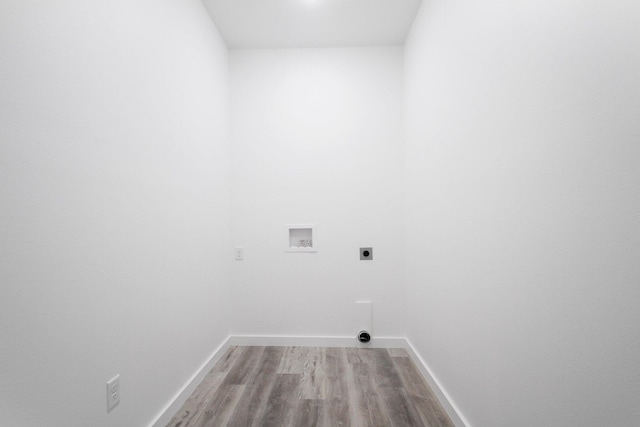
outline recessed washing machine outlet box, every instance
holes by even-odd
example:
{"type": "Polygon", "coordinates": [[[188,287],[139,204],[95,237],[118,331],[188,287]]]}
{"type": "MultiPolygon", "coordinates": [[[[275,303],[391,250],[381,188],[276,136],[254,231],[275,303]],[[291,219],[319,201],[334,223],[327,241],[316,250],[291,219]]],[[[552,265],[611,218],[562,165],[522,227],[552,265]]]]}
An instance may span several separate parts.
{"type": "Polygon", "coordinates": [[[317,252],[317,237],[315,231],[315,224],[288,224],[290,225],[285,225],[287,245],[285,251],[288,252],[317,252]]]}

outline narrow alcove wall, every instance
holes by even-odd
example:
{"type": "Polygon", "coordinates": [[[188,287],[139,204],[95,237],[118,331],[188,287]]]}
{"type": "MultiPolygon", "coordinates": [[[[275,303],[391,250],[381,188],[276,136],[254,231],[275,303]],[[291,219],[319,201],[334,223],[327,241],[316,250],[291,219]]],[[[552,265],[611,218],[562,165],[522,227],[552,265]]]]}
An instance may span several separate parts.
{"type": "Polygon", "coordinates": [[[537,1],[533,2],[438,0],[424,2],[405,47],[406,181],[406,247],[407,335],[472,426],[632,426],[640,423],[640,371],[636,365],[640,357],[640,226],[640,89],[640,10],[636,2],[537,1]]]}
{"type": "Polygon", "coordinates": [[[232,247],[230,236],[230,165],[227,49],[200,1],[72,1],[0,1],[0,412],[3,425],[25,427],[58,426],[147,426],[228,336],[231,316],[229,290],[232,247]],[[105,384],[120,373],[121,404],[107,414],[105,384]]]}
{"type": "Polygon", "coordinates": [[[355,343],[356,300],[373,300],[375,336],[401,337],[403,308],[402,213],[402,48],[398,47],[368,48],[230,50],[233,151],[233,243],[245,247],[245,260],[234,263],[232,292],[234,305],[233,335],[302,336],[329,336],[352,337],[355,343]],[[284,250],[283,227],[298,223],[313,223],[317,253],[291,253],[284,250]],[[367,263],[359,260],[360,246],[375,246],[376,260],[367,263]]]}

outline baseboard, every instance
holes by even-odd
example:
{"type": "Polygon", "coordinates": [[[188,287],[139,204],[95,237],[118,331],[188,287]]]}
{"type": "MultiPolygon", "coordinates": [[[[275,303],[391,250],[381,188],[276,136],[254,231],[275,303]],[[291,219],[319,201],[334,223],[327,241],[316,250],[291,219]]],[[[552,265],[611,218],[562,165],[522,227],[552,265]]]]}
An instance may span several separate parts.
{"type": "Polygon", "coordinates": [[[230,337],[229,341],[230,345],[245,346],[288,346],[311,347],[344,347],[367,348],[406,348],[406,342],[404,338],[396,337],[373,337],[369,343],[365,344],[358,342],[355,336],[351,337],[343,336],[267,336],[260,335],[256,336],[242,335],[236,335],[230,337]]]}
{"type": "Polygon", "coordinates": [[[445,390],[435,376],[434,376],[426,363],[415,349],[412,344],[408,339],[405,339],[407,351],[436,396],[456,427],[472,427],[470,423],[461,415],[461,413],[445,390]]]}
{"type": "Polygon", "coordinates": [[[209,358],[196,372],[176,394],[173,398],[150,425],[150,427],[166,427],[175,413],[180,409],[185,402],[208,373],[224,354],[231,344],[229,342],[231,337],[228,337],[213,353],[209,358]]]}

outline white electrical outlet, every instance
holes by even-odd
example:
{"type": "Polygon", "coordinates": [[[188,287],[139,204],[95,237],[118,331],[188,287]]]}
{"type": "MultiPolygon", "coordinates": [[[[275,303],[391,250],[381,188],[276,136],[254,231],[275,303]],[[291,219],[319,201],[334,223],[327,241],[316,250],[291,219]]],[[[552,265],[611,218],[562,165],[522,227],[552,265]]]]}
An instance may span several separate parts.
{"type": "Polygon", "coordinates": [[[237,261],[244,260],[244,248],[242,247],[235,247],[235,260],[237,261]]]}
{"type": "Polygon", "coordinates": [[[120,391],[119,374],[107,382],[107,412],[111,411],[114,407],[118,405],[120,401],[120,391]]]}

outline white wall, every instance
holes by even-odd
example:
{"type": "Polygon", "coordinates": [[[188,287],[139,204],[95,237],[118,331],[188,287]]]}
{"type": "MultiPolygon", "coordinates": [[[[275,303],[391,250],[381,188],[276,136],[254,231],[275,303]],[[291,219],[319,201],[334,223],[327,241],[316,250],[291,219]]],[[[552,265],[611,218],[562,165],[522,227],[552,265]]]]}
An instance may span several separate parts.
{"type": "Polygon", "coordinates": [[[401,143],[402,49],[395,48],[365,48],[262,50],[232,50],[230,54],[233,146],[233,244],[245,247],[245,261],[234,262],[233,297],[235,303],[234,334],[329,336],[355,336],[355,300],[372,300],[374,309],[374,336],[400,336],[403,307],[401,240],[401,197],[402,147],[401,143]],[[289,223],[317,223],[318,253],[285,253],[286,234],[283,226],[289,223]],[[374,246],[374,261],[360,261],[358,249],[363,246],[374,246]]]}
{"type": "Polygon", "coordinates": [[[640,309],[640,216],[640,84],[640,10],[636,2],[548,1],[527,2],[435,0],[424,2],[407,45],[405,66],[407,127],[406,174],[407,335],[469,422],[475,426],[636,426],[640,421],[640,309]]]}
{"type": "Polygon", "coordinates": [[[0,407],[3,426],[140,426],[148,424],[228,334],[228,284],[230,280],[228,64],[226,50],[200,1],[108,1],[67,0],[62,2],[34,1],[3,1],[0,6],[0,407]],[[106,380],[120,373],[122,402],[110,414],[106,413],[106,380]]]}

